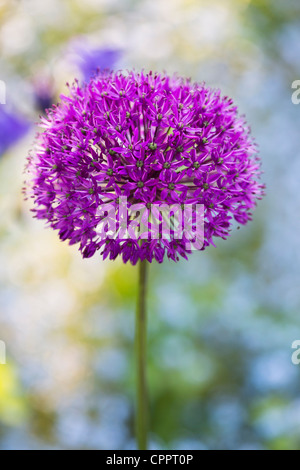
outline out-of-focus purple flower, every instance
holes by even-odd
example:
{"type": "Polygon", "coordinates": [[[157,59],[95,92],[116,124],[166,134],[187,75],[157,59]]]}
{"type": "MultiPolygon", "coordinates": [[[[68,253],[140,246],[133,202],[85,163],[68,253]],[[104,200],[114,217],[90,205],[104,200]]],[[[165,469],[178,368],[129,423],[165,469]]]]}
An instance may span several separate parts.
{"type": "Polygon", "coordinates": [[[41,75],[35,78],[33,85],[33,91],[35,106],[37,110],[44,113],[47,109],[51,107],[54,101],[54,96],[55,94],[53,82],[51,79],[41,75]]]}
{"type": "MultiPolygon", "coordinates": [[[[71,89],[69,96],[61,96],[61,103],[50,111],[41,123],[45,130],[39,137],[36,151],[29,158],[28,168],[31,183],[26,192],[34,198],[36,218],[47,220],[52,228],[57,229],[62,240],[69,240],[70,244],[79,243],[83,257],[90,257],[99,249],[104,258],[116,259],[121,254],[125,263],[129,260],[134,264],[140,259],[163,261],[165,254],[176,262],[181,255],[185,258],[191,252],[186,238],[154,237],[147,231],[136,237],[110,237],[106,223],[107,217],[120,220],[120,200],[126,198],[130,210],[140,204],[149,211],[143,214],[145,224],[152,218],[152,209],[162,204],[182,206],[198,204],[204,208],[204,249],[213,242],[214,237],[228,238],[233,217],[239,224],[245,224],[250,219],[257,200],[264,194],[263,185],[259,184],[260,166],[256,146],[244,121],[239,115],[231,99],[206,86],[175,77],[156,74],[137,74],[132,72],[125,75],[119,72],[101,74],[82,87],[76,82],[71,89]]],[[[120,222],[115,234],[122,229],[120,222]]]]}
{"type": "Polygon", "coordinates": [[[89,81],[97,72],[107,70],[107,69],[112,70],[119,59],[121,54],[120,50],[109,48],[90,48],[86,45],[77,44],[75,48],[76,57],[75,61],[81,72],[83,77],[84,81],[89,81]]]}
{"type": "Polygon", "coordinates": [[[29,129],[30,125],[25,119],[13,113],[6,110],[4,105],[0,107],[0,156],[2,155],[13,145],[25,135],[29,129]]]}

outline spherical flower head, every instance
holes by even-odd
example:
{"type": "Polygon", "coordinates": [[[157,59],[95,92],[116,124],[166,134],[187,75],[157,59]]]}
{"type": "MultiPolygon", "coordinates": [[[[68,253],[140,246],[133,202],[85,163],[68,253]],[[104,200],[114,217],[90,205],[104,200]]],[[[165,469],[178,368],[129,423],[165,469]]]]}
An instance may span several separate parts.
{"type": "Polygon", "coordinates": [[[188,80],[153,73],[117,72],[98,75],[82,86],[75,82],[67,96],[62,95],[60,104],[52,109],[40,120],[44,131],[39,134],[34,152],[29,156],[27,168],[30,175],[26,191],[34,200],[34,213],[37,218],[47,220],[50,226],[59,232],[60,239],[79,244],[83,257],[91,257],[98,250],[104,258],[116,259],[120,254],[124,261],[134,264],[139,260],[163,262],[165,255],[176,262],[180,256],[186,258],[195,249],[204,249],[213,243],[216,237],[227,238],[233,221],[243,224],[250,220],[257,201],[263,194],[263,185],[259,184],[260,166],[256,146],[244,121],[230,98],[221,96],[219,91],[211,89],[204,84],[192,83],[188,80]],[[196,224],[195,211],[202,214],[201,237],[193,230],[196,224]],[[166,214],[160,207],[172,207],[166,214]],[[184,227],[183,221],[187,221],[188,228],[184,227]]]}

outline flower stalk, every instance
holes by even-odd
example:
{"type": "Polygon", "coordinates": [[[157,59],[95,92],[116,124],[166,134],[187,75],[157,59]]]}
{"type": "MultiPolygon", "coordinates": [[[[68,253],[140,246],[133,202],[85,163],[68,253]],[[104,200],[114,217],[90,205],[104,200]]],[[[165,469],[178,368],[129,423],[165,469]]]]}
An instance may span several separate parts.
{"type": "Polygon", "coordinates": [[[135,338],[136,346],[136,370],[137,398],[136,421],[136,430],[137,442],[139,450],[147,450],[148,418],[148,396],[147,391],[146,368],[147,344],[147,329],[146,306],[147,281],[148,273],[148,261],[139,261],[139,268],[138,291],[136,315],[136,334],[135,338]]]}

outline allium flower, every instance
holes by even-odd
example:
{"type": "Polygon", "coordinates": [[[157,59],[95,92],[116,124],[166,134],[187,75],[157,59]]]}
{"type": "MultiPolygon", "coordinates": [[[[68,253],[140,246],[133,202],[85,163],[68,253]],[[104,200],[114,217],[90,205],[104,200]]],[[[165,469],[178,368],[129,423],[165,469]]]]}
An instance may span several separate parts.
{"type": "MultiPolygon", "coordinates": [[[[32,184],[29,193],[33,198],[36,206],[34,211],[37,218],[47,220],[52,228],[58,230],[61,240],[69,240],[70,244],[79,243],[83,257],[91,257],[98,249],[104,258],[115,259],[119,255],[135,264],[139,259],[162,262],[165,254],[176,262],[180,255],[186,259],[191,250],[185,233],[181,239],[158,237],[153,239],[147,231],[129,239],[110,236],[103,210],[109,204],[111,217],[116,214],[120,220],[120,198],[126,198],[129,208],[140,204],[146,208],[143,217],[145,223],[151,219],[150,206],[155,208],[162,204],[180,207],[196,204],[203,206],[204,230],[203,249],[212,244],[215,237],[227,238],[234,218],[239,224],[244,224],[250,219],[257,200],[263,195],[263,186],[259,183],[260,167],[256,146],[244,121],[239,115],[231,99],[221,96],[219,91],[212,90],[204,84],[192,83],[188,80],[151,73],[147,74],[131,72],[125,75],[120,72],[101,74],[82,87],[77,82],[71,87],[69,96],[61,96],[61,103],[49,111],[48,116],[41,119],[44,132],[39,135],[37,149],[29,158],[28,168],[32,184]]],[[[116,232],[120,233],[122,223],[116,226],[116,232]]]]}
{"type": "Polygon", "coordinates": [[[120,51],[116,49],[108,48],[91,48],[84,44],[77,44],[75,48],[76,53],[77,57],[76,59],[76,63],[80,70],[83,76],[84,81],[89,81],[91,77],[95,75],[97,71],[102,70],[111,69],[114,67],[120,56],[120,51]]]}
{"type": "Polygon", "coordinates": [[[3,104],[0,108],[0,157],[13,145],[25,135],[29,128],[29,123],[23,118],[4,109],[3,104]]]}

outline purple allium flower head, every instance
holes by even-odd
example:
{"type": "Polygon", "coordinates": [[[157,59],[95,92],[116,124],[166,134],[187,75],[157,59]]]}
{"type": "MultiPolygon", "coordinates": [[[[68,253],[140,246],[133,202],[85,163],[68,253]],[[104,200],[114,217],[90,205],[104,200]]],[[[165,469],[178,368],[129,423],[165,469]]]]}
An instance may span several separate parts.
{"type": "MultiPolygon", "coordinates": [[[[220,92],[209,88],[204,84],[193,84],[188,80],[151,73],[118,73],[101,74],[82,87],[76,82],[70,89],[69,96],[61,96],[61,103],[49,111],[48,116],[42,119],[43,132],[39,135],[36,150],[29,158],[28,167],[31,183],[26,191],[35,201],[34,213],[37,218],[46,219],[51,227],[58,230],[60,239],[79,244],[83,257],[91,257],[98,249],[104,258],[116,259],[121,254],[124,262],[130,260],[133,265],[140,259],[163,261],[165,254],[176,262],[182,255],[185,259],[191,250],[184,236],[180,240],[164,237],[151,238],[148,232],[135,237],[111,237],[103,221],[110,211],[110,218],[117,214],[120,219],[120,199],[126,198],[129,207],[156,207],[160,204],[180,206],[198,204],[204,208],[204,237],[202,250],[213,243],[214,237],[227,238],[233,219],[242,225],[251,219],[252,210],[263,194],[263,185],[259,184],[260,166],[256,147],[243,118],[239,117],[236,107],[228,97],[221,97],[220,92]]],[[[143,220],[150,220],[147,210],[143,220]]]]}
{"type": "Polygon", "coordinates": [[[116,49],[108,48],[91,48],[86,45],[82,44],[77,44],[75,48],[76,53],[77,57],[76,59],[76,63],[80,70],[82,74],[84,81],[88,82],[91,78],[91,77],[95,75],[97,71],[101,70],[102,71],[107,69],[111,70],[113,68],[120,57],[120,51],[116,49]]]}
{"type": "Polygon", "coordinates": [[[29,129],[29,123],[23,118],[14,113],[8,111],[4,109],[4,106],[0,106],[0,156],[4,154],[8,149],[18,141],[26,134],[29,129]]]}

